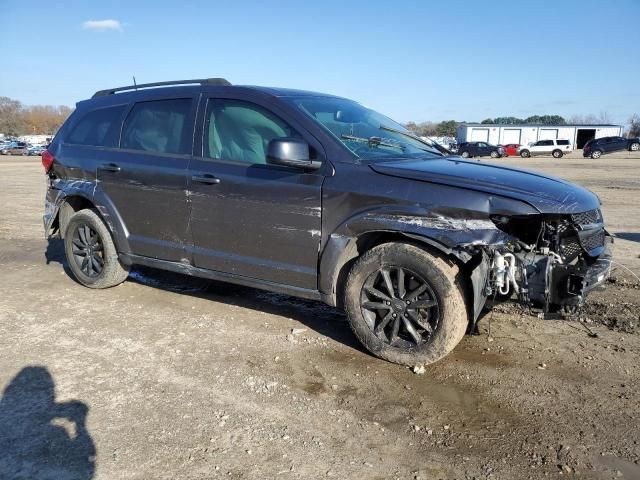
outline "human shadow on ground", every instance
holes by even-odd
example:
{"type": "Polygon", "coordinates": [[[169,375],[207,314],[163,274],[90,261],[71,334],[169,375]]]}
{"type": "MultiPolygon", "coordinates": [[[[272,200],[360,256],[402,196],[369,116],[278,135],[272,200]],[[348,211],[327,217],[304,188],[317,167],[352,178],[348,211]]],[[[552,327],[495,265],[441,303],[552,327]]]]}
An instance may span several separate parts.
{"type": "Polygon", "coordinates": [[[55,403],[55,384],[47,368],[40,366],[29,366],[22,369],[10,382],[3,391],[0,401],[0,479],[32,479],[87,480],[94,477],[96,448],[86,427],[87,405],[79,401],[55,403]]]}

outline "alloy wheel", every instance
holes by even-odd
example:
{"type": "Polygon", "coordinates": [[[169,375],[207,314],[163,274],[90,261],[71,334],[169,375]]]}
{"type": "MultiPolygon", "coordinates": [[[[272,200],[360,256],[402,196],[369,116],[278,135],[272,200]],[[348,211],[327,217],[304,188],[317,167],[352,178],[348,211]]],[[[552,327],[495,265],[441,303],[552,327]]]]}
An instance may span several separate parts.
{"type": "Polygon", "coordinates": [[[440,302],[430,284],[422,277],[406,268],[394,266],[380,268],[369,276],[362,287],[360,302],[364,319],[377,337],[387,344],[399,348],[408,349],[423,345],[429,342],[438,326],[440,319],[440,302]]]}
{"type": "Polygon", "coordinates": [[[74,261],[83,274],[93,278],[98,276],[102,273],[104,266],[104,248],[99,235],[94,229],[85,224],[81,224],[74,230],[72,238],[72,252],[74,261]]]}

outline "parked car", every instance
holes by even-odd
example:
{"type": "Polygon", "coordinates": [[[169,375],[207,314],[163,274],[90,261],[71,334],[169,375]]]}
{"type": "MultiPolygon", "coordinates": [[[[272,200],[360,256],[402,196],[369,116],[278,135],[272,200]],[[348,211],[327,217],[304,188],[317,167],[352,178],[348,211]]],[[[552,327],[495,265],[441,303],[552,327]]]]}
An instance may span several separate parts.
{"type": "Polygon", "coordinates": [[[521,157],[526,158],[531,156],[546,155],[551,155],[555,158],[561,158],[563,155],[571,152],[573,148],[569,140],[559,139],[557,140],[549,139],[537,141],[526,146],[520,146],[517,150],[517,152],[521,157]]]}
{"type": "Polygon", "coordinates": [[[508,156],[517,156],[518,154],[518,148],[522,145],[518,144],[506,144],[508,145],[503,145],[503,147],[505,151],[505,155],[508,156]]]}
{"type": "Polygon", "coordinates": [[[28,155],[27,143],[22,142],[12,142],[0,148],[0,154],[5,155],[28,155]]]}
{"type": "Polygon", "coordinates": [[[475,157],[490,156],[493,158],[499,158],[505,155],[505,151],[503,147],[494,145],[484,142],[461,142],[458,147],[458,153],[464,158],[475,157]]]}
{"type": "Polygon", "coordinates": [[[34,155],[39,156],[46,150],[46,146],[36,145],[32,145],[28,147],[28,155],[34,155]]]}
{"type": "Polygon", "coordinates": [[[79,104],[41,157],[48,181],[44,213],[45,235],[61,235],[70,271],[79,283],[91,288],[109,288],[124,281],[132,265],[143,265],[313,299],[344,309],[353,332],[370,352],[389,361],[410,365],[431,363],[445,356],[475,324],[487,298],[515,294],[520,302],[550,312],[581,306],[590,290],[606,281],[611,261],[598,197],[583,187],[535,173],[446,156],[389,118],[348,99],[298,90],[233,86],[221,78],[140,85],[103,90],[79,104]]]}
{"type": "Polygon", "coordinates": [[[610,137],[603,137],[591,140],[586,143],[583,148],[583,156],[596,159],[605,154],[620,151],[640,151],[640,138],[627,138],[616,136],[612,136],[610,137]]]}

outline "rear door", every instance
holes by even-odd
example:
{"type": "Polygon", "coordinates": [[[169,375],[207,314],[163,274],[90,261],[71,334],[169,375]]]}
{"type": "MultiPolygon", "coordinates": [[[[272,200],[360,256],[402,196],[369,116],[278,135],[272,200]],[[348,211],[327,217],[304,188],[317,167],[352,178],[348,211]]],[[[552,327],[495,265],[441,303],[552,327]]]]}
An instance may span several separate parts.
{"type": "Polygon", "coordinates": [[[188,229],[189,215],[186,196],[188,163],[192,152],[196,99],[193,95],[175,96],[163,95],[131,105],[123,124],[119,151],[100,162],[96,168],[99,184],[113,204],[121,217],[126,229],[132,253],[153,258],[175,261],[185,261],[185,244],[191,240],[188,229]]]}
{"type": "Polygon", "coordinates": [[[194,264],[199,267],[270,282],[315,290],[317,286],[318,255],[321,236],[321,188],[324,178],[323,169],[309,172],[294,168],[266,164],[266,149],[270,140],[280,137],[301,137],[309,143],[319,159],[323,156],[320,144],[274,105],[267,105],[258,98],[247,101],[230,95],[204,98],[199,109],[203,114],[200,120],[202,145],[189,167],[189,184],[194,264]]]}

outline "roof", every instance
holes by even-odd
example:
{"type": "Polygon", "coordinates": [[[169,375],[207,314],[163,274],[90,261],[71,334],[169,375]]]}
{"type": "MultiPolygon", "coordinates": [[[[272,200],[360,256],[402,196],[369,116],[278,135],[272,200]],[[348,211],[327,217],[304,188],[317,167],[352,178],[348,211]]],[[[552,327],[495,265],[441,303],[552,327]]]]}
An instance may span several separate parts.
{"type": "Polygon", "coordinates": [[[91,98],[107,97],[119,93],[121,94],[135,92],[152,88],[155,89],[174,89],[178,88],[185,89],[199,89],[203,87],[215,87],[238,88],[257,90],[267,94],[279,97],[304,96],[315,96],[330,97],[339,98],[331,95],[315,92],[285,88],[266,87],[256,86],[245,86],[239,85],[234,87],[227,79],[219,78],[213,78],[167,81],[142,84],[136,84],[101,90],[95,93],[91,98]]]}
{"type": "Polygon", "coordinates": [[[463,123],[459,126],[470,127],[484,127],[521,128],[534,128],[538,127],[549,128],[594,128],[611,127],[622,128],[622,125],[608,124],[564,124],[560,125],[546,124],[493,124],[471,123],[463,123]]]}

